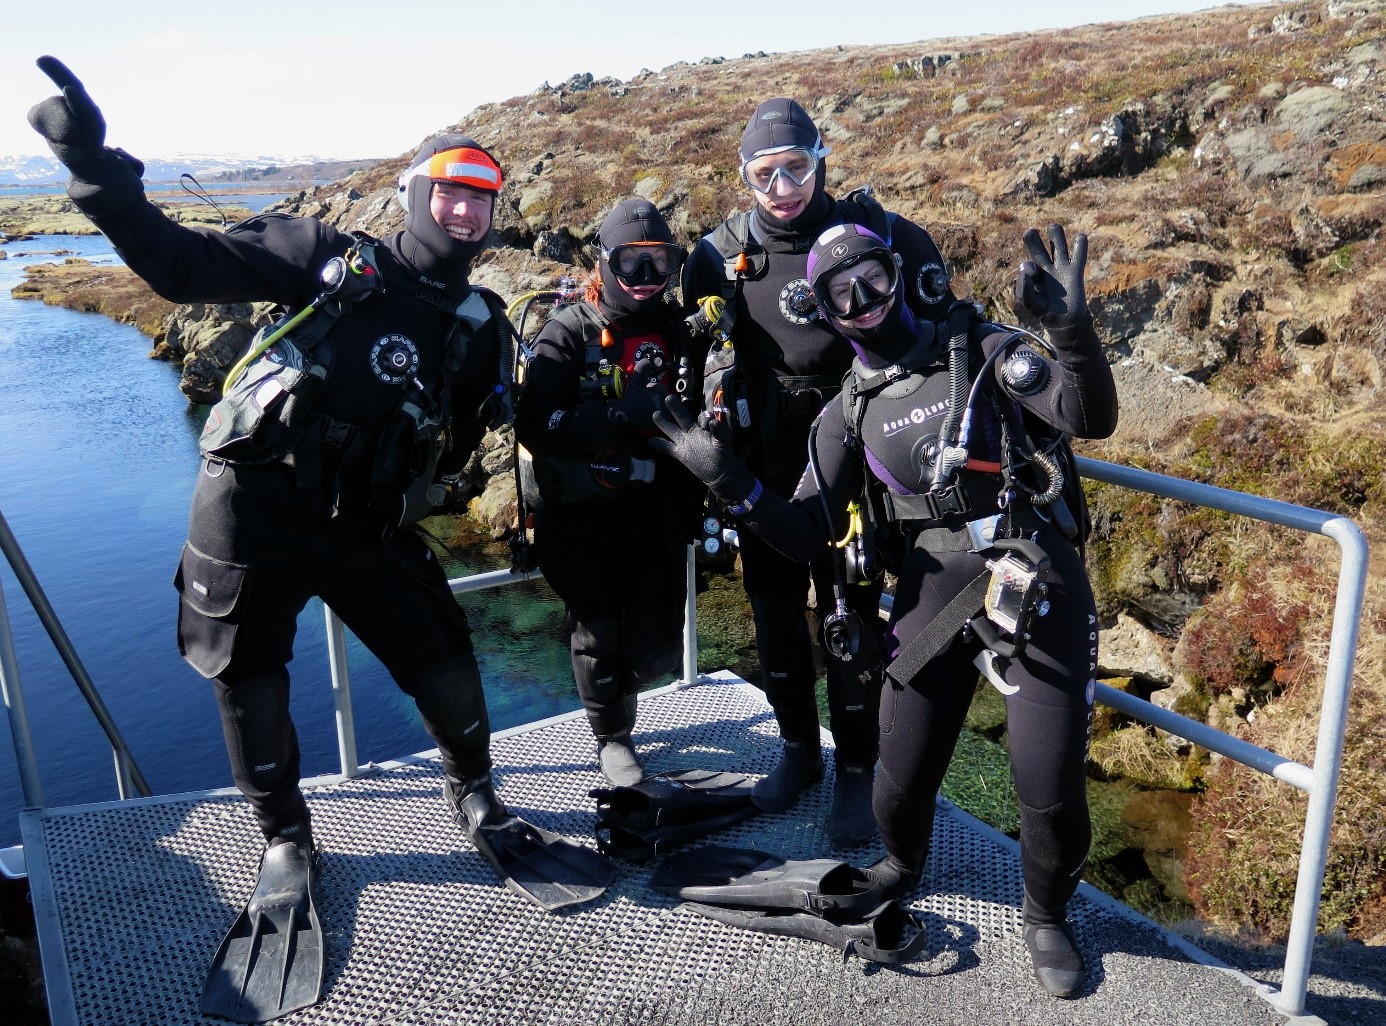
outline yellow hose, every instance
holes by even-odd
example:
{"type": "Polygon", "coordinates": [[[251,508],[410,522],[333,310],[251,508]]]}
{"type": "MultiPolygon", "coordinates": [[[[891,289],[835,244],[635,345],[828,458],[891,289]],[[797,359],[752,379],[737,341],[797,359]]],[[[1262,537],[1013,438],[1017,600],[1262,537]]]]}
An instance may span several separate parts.
{"type": "Polygon", "coordinates": [[[227,374],[223,384],[223,395],[227,394],[238,378],[250,364],[289,331],[318,309],[318,302],[315,300],[255,346],[233,365],[227,374]]]}

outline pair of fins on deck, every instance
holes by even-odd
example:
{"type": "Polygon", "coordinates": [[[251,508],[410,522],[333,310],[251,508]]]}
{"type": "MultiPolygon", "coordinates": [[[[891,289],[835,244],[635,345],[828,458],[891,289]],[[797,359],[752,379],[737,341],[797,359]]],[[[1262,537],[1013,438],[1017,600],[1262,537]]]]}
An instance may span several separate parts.
{"type": "MultiPolygon", "coordinates": [[[[266,1022],[317,1002],[325,971],[325,943],[312,892],[318,865],[311,841],[278,843],[266,849],[255,888],[216,952],[203,991],[202,1012],[241,1022],[266,1022]]],[[[748,777],[697,770],[682,770],[651,777],[637,785],[594,791],[599,811],[598,838],[601,851],[634,861],[643,861],[754,814],[748,777]]],[[[510,889],[550,912],[598,898],[613,881],[615,869],[604,855],[509,814],[488,786],[459,799],[459,820],[472,843],[510,889]]]]}
{"type": "MultiPolygon", "coordinates": [[[[884,893],[884,888],[869,872],[834,859],[789,860],[758,850],[710,845],[666,856],[651,877],[650,888],[684,900],[687,909],[708,918],[756,932],[811,939],[873,962],[893,964],[910,960],[925,947],[928,935],[917,915],[884,893]]],[[[593,790],[599,818],[596,830],[599,850],[631,862],[645,862],[678,847],[749,818],[758,811],[751,802],[751,779],[737,774],[683,769],[652,777],[636,785],[593,790]]]]}
{"type": "Polygon", "coordinates": [[[845,958],[854,954],[870,962],[900,964],[919,954],[927,945],[927,931],[917,913],[891,898],[871,872],[834,859],[790,860],[759,850],[708,845],[667,857],[651,876],[650,888],[684,900],[686,909],[729,925],[761,933],[810,939],[839,949],[845,958]]]}

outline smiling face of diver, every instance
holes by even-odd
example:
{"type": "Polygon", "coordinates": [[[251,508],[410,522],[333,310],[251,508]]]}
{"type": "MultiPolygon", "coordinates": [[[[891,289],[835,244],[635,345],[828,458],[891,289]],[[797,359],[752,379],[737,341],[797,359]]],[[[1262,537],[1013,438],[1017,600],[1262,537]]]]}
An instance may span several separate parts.
{"type": "Polygon", "coordinates": [[[450,238],[463,243],[470,243],[484,239],[490,228],[494,198],[493,194],[462,184],[446,181],[434,181],[431,191],[429,209],[434,220],[450,238]]]}

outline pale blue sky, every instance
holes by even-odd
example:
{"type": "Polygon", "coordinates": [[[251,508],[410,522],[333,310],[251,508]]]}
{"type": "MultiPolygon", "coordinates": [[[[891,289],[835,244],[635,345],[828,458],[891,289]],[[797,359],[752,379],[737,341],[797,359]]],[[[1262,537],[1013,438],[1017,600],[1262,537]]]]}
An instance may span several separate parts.
{"type": "Polygon", "coordinates": [[[907,43],[1121,20],[1218,6],[1206,0],[995,0],[942,4],[905,0],[817,0],[565,1],[533,0],[488,4],[403,0],[313,2],[249,0],[228,4],[171,3],[148,0],[33,0],[8,6],[0,42],[0,156],[46,153],[23,117],[29,106],[52,91],[33,59],[46,52],[64,60],[85,83],[108,117],[110,143],[151,158],[189,152],[337,157],[390,156],[410,151],[429,133],[458,121],[476,105],[529,92],[546,80],[555,84],[580,71],[626,79],[640,70],[713,56],[735,57],[749,51],[783,52],[849,44],[907,43]]]}

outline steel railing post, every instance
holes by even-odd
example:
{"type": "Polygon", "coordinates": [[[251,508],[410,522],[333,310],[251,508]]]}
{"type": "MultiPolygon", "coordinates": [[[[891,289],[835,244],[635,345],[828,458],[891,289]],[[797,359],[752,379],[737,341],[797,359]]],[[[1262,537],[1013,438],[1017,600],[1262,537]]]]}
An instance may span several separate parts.
{"type": "Polygon", "coordinates": [[[3,587],[4,580],[0,579],[0,693],[5,703],[26,809],[43,809],[43,795],[39,769],[19,674],[3,587]]]}
{"type": "Polygon", "coordinates": [[[334,700],[340,766],[343,778],[352,778],[360,774],[357,751],[344,625],[329,606],[324,603],[324,607],[331,686],[334,700]]]}

